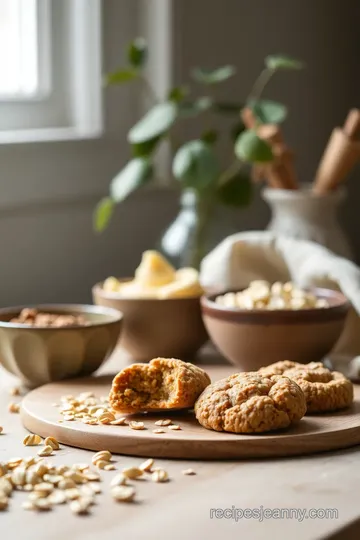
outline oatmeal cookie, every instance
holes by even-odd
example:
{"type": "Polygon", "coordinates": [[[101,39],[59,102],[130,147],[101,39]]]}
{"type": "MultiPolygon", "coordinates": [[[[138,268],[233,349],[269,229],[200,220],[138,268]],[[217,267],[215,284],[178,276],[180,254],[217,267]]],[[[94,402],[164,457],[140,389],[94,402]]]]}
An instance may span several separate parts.
{"type": "Polygon", "coordinates": [[[260,369],[259,374],[270,376],[279,373],[294,380],[301,388],[305,394],[307,405],[307,412],[330,412],[350,406],[353,400],[353,385],[344,375],[338,372],[329,370],[320,362],[314,362],[307,364],[303,364],[287,361],[282,361],[260,369]]]}
{"type": "Polygon", "coordinates": [[[114,378],[109,398],[112,408],[118,412],[127,413],[163,409],[169,409],[192,408],[197,398],[210,382],[210,378],[204,370],[192,364],[177,359],[157,358],[152,360],[147,364],[137,363],[125,368],[114,378]]]}
{"type": "Polygon", "coordinates": [[[286,377],[276,376],[269,378],[256,372],[239,373],[214,383],[207,387],[195,403],[195,410],[196,418],[202,426],[208,429],[238,433],[258,433],[285,428],[294,423],[298,422],[304,415],[306,411],[305,397],[299,386],[293,381],[286,377]]]}

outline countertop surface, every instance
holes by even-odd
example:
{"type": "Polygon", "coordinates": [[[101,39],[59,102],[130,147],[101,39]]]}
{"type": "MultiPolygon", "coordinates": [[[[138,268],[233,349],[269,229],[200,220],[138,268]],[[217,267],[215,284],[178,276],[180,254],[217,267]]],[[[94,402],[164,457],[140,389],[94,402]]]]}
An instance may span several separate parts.
{"type": "MultiPolygon", "coordinates": [[[[110,497],[109,484],[116,471],[101,471],[103,493],[98,495],[97,502],[88,516],[73,515],[68,506],[57,506],[51,512],[36,513],[24,510],[20,505],[27,495],[15,491],[7,511],[0,512],[0,540],[49,540],[63,540],[71,536],[79,540],[154,539],[158,540],[173,539],[238,539],[242,537],[253,540],[260,539],[287,538],[303,540],[325,538],[359,538],[360,524],[359,488],[360,482],[360,446],[350,449],[297,458],[265,459],[239,461],[206,461],[156,460],[156,465],[165,468],[171,477],[169,482],[160,484],[147,481],[134,482],[137,492],[137,503],[117,503],[110,497]],[[293,509],[293,518],[280,518],[280,509],[293,509]],[[197,475],[187,476],[182,474],[182,469],[193,468],[197,475]]],[[[22,442],[27,432],[22,426],[19,415],[7,412],[10,401],[20,402],[22,398],[9,395],[11,388],[18,385],[18,381],[0,368],[0,425],[5,429],[0,436],[0,462],[15,456],[22,457],[36,455],[38,447],[24,447],[22,442]]],[[[62,446],[61,450],[47,460],[57,465],[90,462],[93,452],[62,446]]],[[[117,372],[128,360],[118,350],[101,371],[105,373],[117,372]]],[[[116,469],[140,464],[143,460],[135,457],[115,456],[116,469]]]]}

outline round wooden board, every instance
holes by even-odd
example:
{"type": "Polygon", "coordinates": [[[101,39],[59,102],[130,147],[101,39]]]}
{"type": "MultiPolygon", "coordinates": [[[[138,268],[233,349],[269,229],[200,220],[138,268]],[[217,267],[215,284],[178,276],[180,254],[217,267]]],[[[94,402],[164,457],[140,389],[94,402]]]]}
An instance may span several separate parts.
{"type": "MultiPolygon", "coordinates": [[[[260,435],[242,435],[209,431],[198,424],[192,412],[183,411],[141,415],[131,415],[131,419],[144,421],[147,430],[135,431],[126,426],[97,425],[93,426],[73,421],[58,423],[60,417],[59,410],[51,404],[59,401],[61,396],[69,394],[75,395],[85,391],[92,391],[98,396],[104,396],[108,394],[111,384],[112,376],[91,377],[48,384],[30,392],[23,400],[21,414],[24,426],[31,431],[45,437],[49,435],[56,437],[63,444],[96,451],[106,449],[114,453],[146,457],[178,458],[189,459],[235,459],[300,455],[355,446],[360,443],[360,386],[355,386],[355,402],[351,408],[337,413],[308,416],[304,417],[297,426],[284,431],[260,435]],[[156,435],[151,431],[157,427],[153,423],[160,418],[170,418],[183,429],[176,431],[165,429],[165,433],[156,435]]],[[[204,366],[214,381],[227,376],[234,372],[234,368],[222,366],[204,366]]]]}

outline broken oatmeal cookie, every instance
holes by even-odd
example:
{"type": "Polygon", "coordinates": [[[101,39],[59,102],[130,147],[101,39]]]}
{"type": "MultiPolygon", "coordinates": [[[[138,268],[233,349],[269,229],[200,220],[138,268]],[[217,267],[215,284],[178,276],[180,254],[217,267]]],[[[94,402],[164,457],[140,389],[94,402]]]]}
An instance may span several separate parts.
{"type": "Polygon", "coordinates": [[[141,363],[133,364],[125,368],[114,378],[109,398],[112,408],[116,411],[124,413],[131,413],[142,411],[165,409],[191,408],[200,394],[210,382],[210,378],[204,370],[192,364],[177,359],[158,358],[151,360],[149,364],[141,363]]]}
{"type": "Polygon", "coordinates": [[[256,372],[235,374],[214,383],[207,387],[195,403],[195,410],[196,418],[202,426],[208,429],[238,433],[258,433],[285,428],[299,421],[304,415],[306,411],[305,397],[299,386],[293,381],[286,377],[276,376],[269,378],[256,372]]]}

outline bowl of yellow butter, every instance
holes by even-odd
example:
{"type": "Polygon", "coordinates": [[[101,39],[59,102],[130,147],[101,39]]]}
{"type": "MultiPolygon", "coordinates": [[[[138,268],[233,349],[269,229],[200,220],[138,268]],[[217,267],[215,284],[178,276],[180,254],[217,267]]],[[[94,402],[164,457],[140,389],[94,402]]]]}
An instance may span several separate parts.
{"type": "Polygon", "coordinates": [[[146,361],[157,356],[172,357],[191,360],[198,350],[207,341],[207,335],[201,315],[200,300],[203,290],[200,284],[198,272],[192,268],[183,268],[176,270],[162,255],[155,251],[147,251],[143,253],[141,262],[135,272],[134,278],[121,278],[109,277],[104,282],[96,284],[93,288],[93,298],[95,304],[114,308],[122,312],[124,316],[123,329],[120,340],[120,344],[135,360],[146,361]]]}

